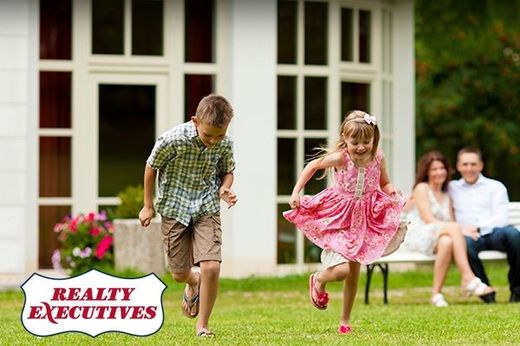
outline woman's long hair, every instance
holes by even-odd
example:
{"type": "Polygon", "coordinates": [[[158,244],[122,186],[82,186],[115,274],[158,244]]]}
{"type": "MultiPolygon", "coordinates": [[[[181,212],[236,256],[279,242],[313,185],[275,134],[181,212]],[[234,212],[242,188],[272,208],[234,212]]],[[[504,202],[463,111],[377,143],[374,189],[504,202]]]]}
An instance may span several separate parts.
{"type": "Polygon", "coordinates": [[[448,186],[452,171],[449,161],[445,158],[443,154],[438,151],[430,151],[421,156],[418,162],[416,175],[414,187],[418,184],[422,182],[428,182],[428,174],[431,166],[434,161],[438,161],[442,163],[447,172],[446,180],[443,183],[441,188],[443,192],[447,192],[448,186]]]}

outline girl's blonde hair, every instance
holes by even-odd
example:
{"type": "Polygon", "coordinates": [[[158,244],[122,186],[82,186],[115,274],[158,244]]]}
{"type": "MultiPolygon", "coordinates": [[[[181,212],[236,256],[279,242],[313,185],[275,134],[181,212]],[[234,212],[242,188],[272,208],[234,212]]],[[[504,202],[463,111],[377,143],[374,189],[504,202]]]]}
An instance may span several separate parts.
{"type": "Polygon", "coordinates": [[[380,138],[380,134],[375,117],[370,116],[368,113],[358,110],[348,112],[341,126],[340,138],[337,143],[335,150],[341,150],[347,147],[345,140],[347,138],[354,138],[363,141],[368,141],[373,139],[373,145],[371,155],[371,159],[374,159],[376,155],[380,138]]]}
{"type": "MultiPolygon", "coordinates": [[[[373,145],[371,153],[371,159],[373,160],[376,155],[380,138],[380,134],[375,117],[370,116],[368,113],[358,110],[354,110],[347,113],[341,125],[339,139],[333,148],[319,147],[314,149],[318,152],[310,158],[312,160],[318,158],[324,157],[337,151],[339,151],[347,148],[345,141],[346,138],[353,138],[365,141],[373,139],[373,145]]],[[[328,171],[327,169],[318,179],[322,179],[327,176],[328,171]]]]}

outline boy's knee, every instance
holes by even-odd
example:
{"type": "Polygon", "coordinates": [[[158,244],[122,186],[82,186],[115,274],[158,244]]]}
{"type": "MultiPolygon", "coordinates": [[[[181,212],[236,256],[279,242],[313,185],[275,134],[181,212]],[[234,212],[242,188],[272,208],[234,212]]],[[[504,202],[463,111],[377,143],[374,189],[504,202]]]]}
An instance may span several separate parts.
{"type": "Polygon", "coordinates": [[[172,273],[172,275],[175,281],[178,282],[186,282],[188,279],[190,274],[189,270],[188,272],[174,273],[172,273]]]}
{"type": "Polygon", "coordinates": [[[204,272],[205,277],[206,276],[218,276],[220,272],[220,262],[216,261],[203,261],[201,262],[200,263],[201,271],[204,272]]]}

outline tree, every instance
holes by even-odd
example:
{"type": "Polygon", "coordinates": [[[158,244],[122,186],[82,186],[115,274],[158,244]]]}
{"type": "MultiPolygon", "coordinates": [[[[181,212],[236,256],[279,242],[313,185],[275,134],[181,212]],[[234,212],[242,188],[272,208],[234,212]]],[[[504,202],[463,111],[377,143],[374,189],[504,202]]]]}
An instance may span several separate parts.
{"type": "Polygon", "coordinates": [[[509,189],[511,200],[520,200],[520,37],[519,23],[520,1],[509,2],[492,0],[456,1],[440,0],[436,1],[418,0],[416,4],[416,93],[417,107],[416,144],[418,156],[432,149],[440,150],[454,163],[458,149],[468,145],[479,147],[482,151],[485,164],[485,174],[503,181],[509,189]]]}

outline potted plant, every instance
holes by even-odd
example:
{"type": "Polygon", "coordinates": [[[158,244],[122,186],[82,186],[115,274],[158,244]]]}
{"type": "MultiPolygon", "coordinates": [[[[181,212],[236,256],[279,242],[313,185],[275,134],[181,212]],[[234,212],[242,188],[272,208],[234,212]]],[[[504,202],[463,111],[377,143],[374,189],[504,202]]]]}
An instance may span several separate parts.
{"type": "Polygon", "coordinates": [[[54,226],[54,230],[58,235],[58,239],[61,244],[60,248],[55,250],[52,256],[52,261],[54,269],[63,270],[73,276],[87,271],[94,268],[109,270],[113,267],[113,249],[112,245],[114,228],[112,223],[108,220],[106,212],[103,211],[99,213],[91,212],[87,214],[80,214],[76,216],[66,215],[62,221],[54,226]]]}
{"type": "Polygon", "coordinates": [[[143,205],[144,192],[142,185],[130,186],[118,194],[121,203],[116,208],[114,212],[114,226],[115,230],[114,244],[115,266],[117,270],[121,270],[129,268],[146,273],[153,272],[157,275],[162,275],[165,271],[166,264],[164,255],[162,235],[160,227],[160,220],[156,218],[153,219],[151,224],[146,228],[142,227],[138,219],[138,215],[143,205]]]}

